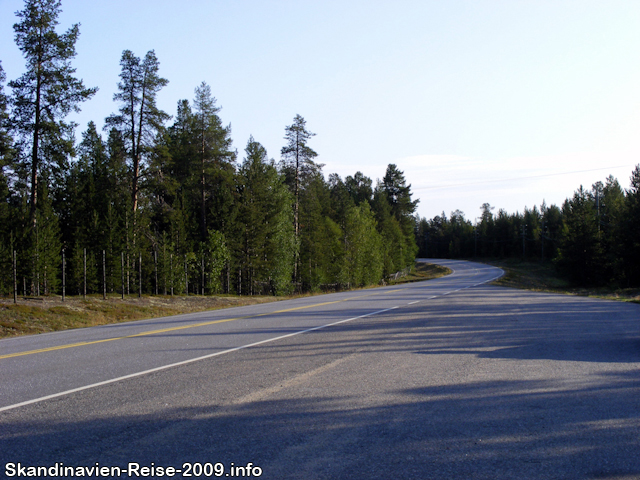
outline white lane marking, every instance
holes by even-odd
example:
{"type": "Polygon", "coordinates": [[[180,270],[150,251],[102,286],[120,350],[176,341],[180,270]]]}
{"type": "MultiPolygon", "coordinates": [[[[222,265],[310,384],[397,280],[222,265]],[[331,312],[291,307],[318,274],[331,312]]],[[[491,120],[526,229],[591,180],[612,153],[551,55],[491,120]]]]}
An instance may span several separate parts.
{"type": "Polygon", "coordinates": [[[298,335],[314,331],[359,319],[379,314],[399,308],[398,306],[389,308],[350,318],[319,326],[252,343],[210,354],[199,357],[154,368],[139,372],[84,386],[53,394],[11,405],[0,408],[0,412],[9,410],[74,393],[132,378],[199,361],[255,346],[298,335]]]}
{"type": "Polygon", "coordinates": [[[495,277],[488,280],[486,280],[475,285],[473,286],[476,286],[491,282],[496,280],[500,278],[504,275],[504,271],[501,271],[501,273],[495,277]]]}
{"type": "Polygon", "coordinates": [[[420,300],[418,300],[408,303],[408,305],[412,305],[420,302],[418,301],[420,300]]]}

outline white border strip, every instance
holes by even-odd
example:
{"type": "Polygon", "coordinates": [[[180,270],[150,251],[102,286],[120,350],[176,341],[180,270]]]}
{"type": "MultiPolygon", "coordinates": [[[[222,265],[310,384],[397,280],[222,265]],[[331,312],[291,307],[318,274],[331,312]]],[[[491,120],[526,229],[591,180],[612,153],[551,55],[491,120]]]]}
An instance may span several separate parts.
{"type": "Polygon", "coordinates": [[[387,309],[380,310],[359,316],[307,329],[252,343],[187,360],[146,370],[100,382],[76,388],[42,397],[7,406],[0,408],[1,412],[32,404],[101,386],[163,370],[196,362],[240,350],[259,345],[329,327],[382,313],[399,308],[398,305],[387,309]]]}

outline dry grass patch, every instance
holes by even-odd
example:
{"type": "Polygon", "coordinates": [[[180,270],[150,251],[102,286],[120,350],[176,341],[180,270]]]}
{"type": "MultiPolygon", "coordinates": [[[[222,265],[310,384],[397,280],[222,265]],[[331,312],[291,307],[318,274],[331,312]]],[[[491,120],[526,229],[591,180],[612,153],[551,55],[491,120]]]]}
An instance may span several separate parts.
{"type": "Polygon", "coordinates": [[[65,302],[58,295],[36,298],[19,298],[17,304],[13,304],[13,299],[0,298],[0,337],[42,333],[77,328],[166,316],[275,301],[291,297],[249,297],[219,296],[203,297],[195,296],[183,297],[157,296],[127,297],[123,300],[118,296],[111,296],[104,300],[99,296],[89,296],[84,300],[80,297],[66,297],[65,302]]]}
{"type": "MultiPolygon", "coordinates": [[[[124,300],[119,296],[109,296],[106,301],[99,295],[89,295],[86,300],[75,296],[67,296],[64,303],[60,296],[49,296],[34,298],[18,298],[18,304],[13,304],[13,298],[0,298],[0,337],[6,337],[47,332],[174,315],[270,302],[295,298],[302,295],[281,297],[265,296],[242,297],[230,295],[212,296],[136,296],[127,296],[124,300]]],[[[410,274],[391,283],[398,284],[436,278],[452,273],[448,268],[417,262],[410,274]]]]}

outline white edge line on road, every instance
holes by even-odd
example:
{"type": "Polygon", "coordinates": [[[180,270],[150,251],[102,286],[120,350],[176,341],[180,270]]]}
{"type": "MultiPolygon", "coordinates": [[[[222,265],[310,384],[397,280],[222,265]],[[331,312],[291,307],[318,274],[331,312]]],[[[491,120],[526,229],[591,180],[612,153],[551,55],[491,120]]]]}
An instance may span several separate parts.
{"type": "Polygon", "coordinates": [[[104,381],[80,387],[57,393],[11,405],[0,408],[1,412],[32,404],[101,386],[132,378],[199,361],[244,349],[309,332],[314,331],[382,313],[399,308],[396,306],[385,309],[358,316],[311,328],[248,344],[195,358],[134,373],[104,381]]]}
{"type": "Polygon", "coordinates": [[[417,301],[409,302],[408,305],[412,305],[420,302],[420,300],[415,300],[417,301]]]}

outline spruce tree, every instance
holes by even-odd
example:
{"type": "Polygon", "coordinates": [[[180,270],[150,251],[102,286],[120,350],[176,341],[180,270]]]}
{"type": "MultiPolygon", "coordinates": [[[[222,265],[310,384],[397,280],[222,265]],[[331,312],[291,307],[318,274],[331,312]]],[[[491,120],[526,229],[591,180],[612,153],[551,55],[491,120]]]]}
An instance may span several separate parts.
{"type": "Polygon", "coordinates": [[[210,86],[203,82],[195,90],[195,96],[193,104],[193,112],[195,143],[198,151],[200,186],[200,229],[203,239],[207,236],[208,225],[207,220],[207,196],[215,186],[216,178],[229,177],[223,173],[230,173],[234,170],[235,152],[231,150],[232,146],[231,134],[231,126],[223,126],[219,116],[220,107],[216,106],[216,99],[212,96],[210,86]]]}
{"type": "Polygon", "coordinates": [[[623,240],[624,248],[623,252],[624,264],[624,269],[627,281],[629,285],[634,286],[640,285],[640,183],[640,163],[634,169],[630,178],[631,182],[630,187],[626,191],[624,220],[621,224],[623,231],[623,240]]]}
{"type": "Polygon", "coordinates": [[[375,214],[377,222],[377,228],[382,237],[383,273],[385,277],[404,269],[403,256],[405,248],[405,239],[400,225],[396,217],[393,216],[390,204],[386,193],[382,186],[378,185],[373,193],[372,208],[375,214]]]}
{"type": "MultiPolygon", "coordinates": [[[[118,262],[120,249],[115,252],[113,242],[117,237],[118,221],[114,214],[122,199],[117,197],[117,188],[113,188],[112,184],[117,178],[117,172],[111,171],[108,148],[97,131],[94,123],[90,121],[78,147],[79,158],[72,166],[66,180],[64,201],[60,209],[64,223],[63,233],[66,246],[69,252],[69,279],[83,275],[84,265],[84,249],[87,248],[87,266],[89,274],[89,291],[95,292],[101,289],[102,277],[102,251],[105,250],[105,261],[109,266],[111,271],[118,262]]],[[[113,285],[113,275],[109,274],[110,285],[113,285]]]]}
{"type": "Polygon", "coordinates": [[[345,184],[348,191],[357,206],[365,201],[371,203],[373,195],[372,180],[364,175],[359,171],[352,176],[347,176],[345,180],[345,184]]]}
{"type": "Polygon", "coordinates": [[[238,214],[235,226],[235,263],[242,272],[241,278],[243,285],[242,290],[247,293],[263,293],[272,292],[278,294],[290,291],[292,269],[295,251],[295,244],[291,211],[291,196],[272,160],[268,159],[267,153],[263,146],[251,137],[245,150],[246,155],[237,176],[238,206],[238,214]]]}
{"type": "Polygon", "coordinates": [[[619,183],[613,176],[609,176],[605,181],[602,190],[602,197],[598,199],[598,220],[600,227],[600,235],[604,250],[605,260],[605,268],[610,279],[615,282],[620,282],[624,276],[624,265],[623,261],[624,255],[623,242],[619,241],[624,235],[622,225],[625,215],[625,197],[624,192],[619,183]]]}
{"type": "Polygon", "coordinates": [[[401,250],[401,267],[403,268],[412,265],[418,250],[415,240],[415,220],[413,215],[419,200],[411,200],[411,185],[407,185],[403,172],[398,169],[395,164],[389,164],[380,186],[386,197],[393,216],[399,224],[403,234],[404,240],[401,245],[394,246],[401,250]]]}
{"type": "Polygon", "coordinates": [[[411,185],[406,185],[406,181],[403,172],[399,170],[395,164],[389,164],[381,185],[386,195],[391,208],[392,213],[399,221],[411,217],[415,210],[419,200],[411,201],[411,185]]]}
{"type": "Polygon", "coordinates": [[[581,186],[575,193],[571,200],[566,200],[563,207],[564,231],[557,262],[562,271],[572,280],[579,284],[589,286],[603,284],[605,280],[603,276],[604,252],[598,230],[597,212],[594,197],[581,186]]]}

